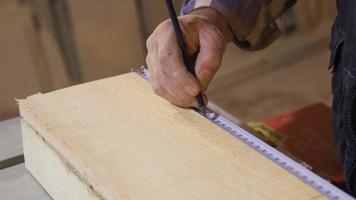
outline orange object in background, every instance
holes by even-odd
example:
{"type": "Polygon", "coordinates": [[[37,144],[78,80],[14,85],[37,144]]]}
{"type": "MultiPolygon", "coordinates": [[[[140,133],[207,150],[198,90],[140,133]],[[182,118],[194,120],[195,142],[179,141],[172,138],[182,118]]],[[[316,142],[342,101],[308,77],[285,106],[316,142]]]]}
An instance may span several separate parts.
{"type": "Polygon", "coordinates": [[[279,150],[289,155],[293,158],[311,168],[316,173],[337,185],[343,184],[344,180],[344,174],[338,159],[335,144],[334,146],[332,127],[332,113],[331,108],[321,103],[317,103],[298,110],[267,120],[262,124],[256,125],[253,127],[260,137],[279,150]]]}

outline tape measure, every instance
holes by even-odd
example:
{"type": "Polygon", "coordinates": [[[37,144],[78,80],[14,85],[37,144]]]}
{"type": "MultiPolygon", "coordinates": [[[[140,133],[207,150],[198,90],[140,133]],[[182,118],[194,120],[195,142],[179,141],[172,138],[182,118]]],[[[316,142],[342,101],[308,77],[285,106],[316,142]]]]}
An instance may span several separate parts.
{"type": "MultiPolygon", "coordinates": [[[[292,174],[294,175],[302,181],[312,187],[318,191],[327,198],[333,200],[350,200],[355,199],[348,194],[327,181],[294,160],[285,155],[245,130],[222,116],[210,109],[209,109],[207,113],[207,118],[212,122],[252,148],[292,174]]],[[[133,69],[133,70],[140,74],[144,79],[149,80],[149,75],[148,70],[144,67],[133,69]]]]}

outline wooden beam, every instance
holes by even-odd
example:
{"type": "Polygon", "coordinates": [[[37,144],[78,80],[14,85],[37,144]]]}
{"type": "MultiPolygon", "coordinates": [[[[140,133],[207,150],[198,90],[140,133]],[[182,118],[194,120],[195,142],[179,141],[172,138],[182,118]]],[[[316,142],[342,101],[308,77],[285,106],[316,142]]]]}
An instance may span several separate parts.
{"type": "Polygon", "coordinates": [[[93,193],[90,186],[83,181],[75,174],[76,172],[66,161],[62,159],[60,154],[59,154],[47,144],[45,140],[29,125],[26,122],[22,121],[22,130],[24,150],[26,151],[25,163],[26,167],[37,180],[46,190],[53,199],[66,199],[99,200],[100,198],[93,193]]]}
{"type": "Polygon", "coordinates": [[[88,193],[88,188],[99,199],[255,199],[299,199],[309,200],[322,197],[319,193],[271,161],[194,111],[173,106],[153,93],[149,84],[134,72],[123,75],[79,85],[45,94],[37,94],[20,101],[20,114],[31,128],[23,126],[25,158],[28,168],[52,196],[56,199],[62,199],[51,194],[70,190],[71,199],[87,199],[76,195],[88,193]],[[76,176],[79,181],[59,181],[69,173],[76,176]],[[25,135],[36,135],[44,141],[41,145],[25,135]],[[52,151],[52,157],[57,157],[55,161],[44,153],[46,148],[52,151]],[[30,165],[41,155],[42,164],[30,165]]]}

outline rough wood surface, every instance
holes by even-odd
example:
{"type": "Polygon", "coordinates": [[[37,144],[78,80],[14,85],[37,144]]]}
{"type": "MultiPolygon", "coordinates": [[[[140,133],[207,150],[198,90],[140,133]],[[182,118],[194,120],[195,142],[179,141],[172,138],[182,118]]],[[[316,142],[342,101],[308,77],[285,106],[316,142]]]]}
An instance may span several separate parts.
{"type": "Polygon", "coordinates": [[[67,163],[63,160],[59,154],[52,149],[40,135],[29,125],[26,122],[22,121],[22,132],[24,149],[25,151],[26,167],[41,184],[52,198],[58,200],[100,200],[92,191],[89,185],[81,181],[79,176],[75,175],[76,171],[72,168],[68,167],[67,163]]]}
{"type": "MultiPolygon", "coordinates": [[[[66,162],[68,167],[74,169],[81,180],[91,186],[95,193],[108,200],[121,199],[269,199],[299,199],[310,199],[320,198],[320,194],[280,167],[195,112],[173,106],[155,95],[151,90],[149,84],[135,73],[130,73],[119,76],[72,87],[45,94],[37,94],[20,101],[20,111],[22,116],[66,162]]],[[[61,175],[56,173],[53,177],[61,175]]]]}

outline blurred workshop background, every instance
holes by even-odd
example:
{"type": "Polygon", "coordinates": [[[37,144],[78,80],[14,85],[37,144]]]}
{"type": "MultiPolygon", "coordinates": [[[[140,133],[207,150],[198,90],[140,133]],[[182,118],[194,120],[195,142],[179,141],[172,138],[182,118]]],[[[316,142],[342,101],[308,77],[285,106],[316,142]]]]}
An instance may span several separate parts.
{"type": "MultiPolygon", "coordinates": [[[[159,0],[101,0],[0,0],[0,121],[18,115],[16,100],[38,92],[43,93],[75,84],[103,78],[127,72],[134,66],[140,66],[144,64],[146,50],[145,41],[157,24],[168,17],[164,2],[159,0]]],[[[228,46],[221,69],[212,83],[207,94],[210,100],[242,121],[260,121],[318,102],[330,105],[331,101],[330,82],[330,75],[328,71],[329,51],[328,47],[331,25],[336,13],[335,0],[299,0],[295,7],[283,16],[279,22],[285,34],[264,51],[252,52],[243,51],[232,45],[228,46]]],[[[176,0],[176,5],[178,8],[182,1],[176,0]]]]}

